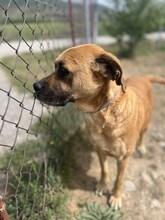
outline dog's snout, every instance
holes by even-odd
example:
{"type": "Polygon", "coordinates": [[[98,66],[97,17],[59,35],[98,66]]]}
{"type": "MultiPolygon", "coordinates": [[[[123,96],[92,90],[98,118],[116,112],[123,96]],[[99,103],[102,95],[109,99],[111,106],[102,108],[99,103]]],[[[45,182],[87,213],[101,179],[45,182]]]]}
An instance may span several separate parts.
{"type": "Polygon", "coordinates": [[[37,92],[41,90],[42,90],[43,86],[43,83],[40,81],[39,81],[33,84],[34,91],[35,90],[37,92]]]}

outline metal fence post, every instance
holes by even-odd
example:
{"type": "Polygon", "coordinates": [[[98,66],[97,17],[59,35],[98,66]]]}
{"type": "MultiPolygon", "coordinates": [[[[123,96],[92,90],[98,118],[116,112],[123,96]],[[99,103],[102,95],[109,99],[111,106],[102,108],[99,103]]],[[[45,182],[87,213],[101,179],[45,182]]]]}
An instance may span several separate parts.
{"type": "Polygon", "coordinates": [[[72,43],[74,47],[76,45],[75,40],[75,34],[74,25],[73,18],[72,5],[72,1],[70,0],[68,0],[69,12],[69,17],[70,25],[71,33],[72,43]]]}
{"type": "Polygon", "coordinates": [[[99,11],[98,0],[95,0],[94,7],[93,5],[94,9],[94,14],[93,15],[94,17],[93,28],[92,32],[93,30],[93,43],[97,44],[95,43],[97,43],[98,33],[98,29],[99,15],[99,11]]]}
{"type": "Polygon", "coordinates": [[[90,43],[91,42],[90,31],[91,30],[90,27],[90,17],[89,4],[89,0],[84,0],[84,7],[85,21],[85,39],[86,43],[90,43]]]}

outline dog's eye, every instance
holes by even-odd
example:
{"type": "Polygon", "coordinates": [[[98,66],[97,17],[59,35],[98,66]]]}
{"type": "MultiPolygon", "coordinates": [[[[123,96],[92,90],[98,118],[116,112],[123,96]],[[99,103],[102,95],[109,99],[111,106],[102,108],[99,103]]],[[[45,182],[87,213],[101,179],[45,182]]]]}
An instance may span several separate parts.
{"type": "Polygon", "coordinates": [[[56,67],[57,73],[58,78],[62,79],[70,75],[70,74],[69,70],[62,65],[59,65],[56,67]]]}
{"type": "Polygon", "coordinates": [[[69,75],[69,72],[66,68],[62,67],[59,69],[59,77],[65,77],[69,75]]]}
{"type": "Polygon", "coordinates": [[[55,65],[55,70],[56,74],[59,79],[62,79],[69,78],[67,77],[71,75],[69,70],[65,67],[63,62],[56,62],[55,65]]]}

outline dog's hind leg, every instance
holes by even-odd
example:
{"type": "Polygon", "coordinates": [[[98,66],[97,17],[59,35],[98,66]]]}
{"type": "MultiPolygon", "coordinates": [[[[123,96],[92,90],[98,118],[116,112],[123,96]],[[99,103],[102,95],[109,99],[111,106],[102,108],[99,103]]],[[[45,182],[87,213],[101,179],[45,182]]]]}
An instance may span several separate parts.
{"type": "Polygon", "coordinates": [[[105,193],[108,193],[109,189],[108,191],[109,177],[108,161],[108,158],[107,157],[102,151],[98,150],[97,151],[98,157],[100,162],[101,170],[101,178],[98,184],[96,185],[95,190],[96,195],[99,195],[100,196],[105,193]]]}
{"type": "Polygon", "coordinates": [[[138,148],[137,149],[140,155],[140,156],[144,156],[146,153],[147,152],[145,144],[146,133],[147,129],[145,129],[140,135],[138,142],[138,148]]]}

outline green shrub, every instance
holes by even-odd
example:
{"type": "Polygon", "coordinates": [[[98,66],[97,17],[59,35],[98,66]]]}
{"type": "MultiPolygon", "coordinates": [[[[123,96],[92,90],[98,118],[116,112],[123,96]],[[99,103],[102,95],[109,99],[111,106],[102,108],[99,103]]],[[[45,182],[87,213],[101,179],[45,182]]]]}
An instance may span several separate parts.
{"type": "Polygon", "coordinates": [[[129,57],[133,56],[134,52],[140,41],[144,39],[145,34],[157,31],[164,26],[165,22],[164,16],[165,8],[165,4],[162,2],[156,2],[152,0],[123,0],[119,1],[113,0],[111,5],[113,5],[111,10],[107,10],[104,14],[104,21],[103,25],[109,34],[115,37],[119,46],[120,50],[120,56],[129,57]],[[127,41],[125,38],[127,35],[127,41]]]}

